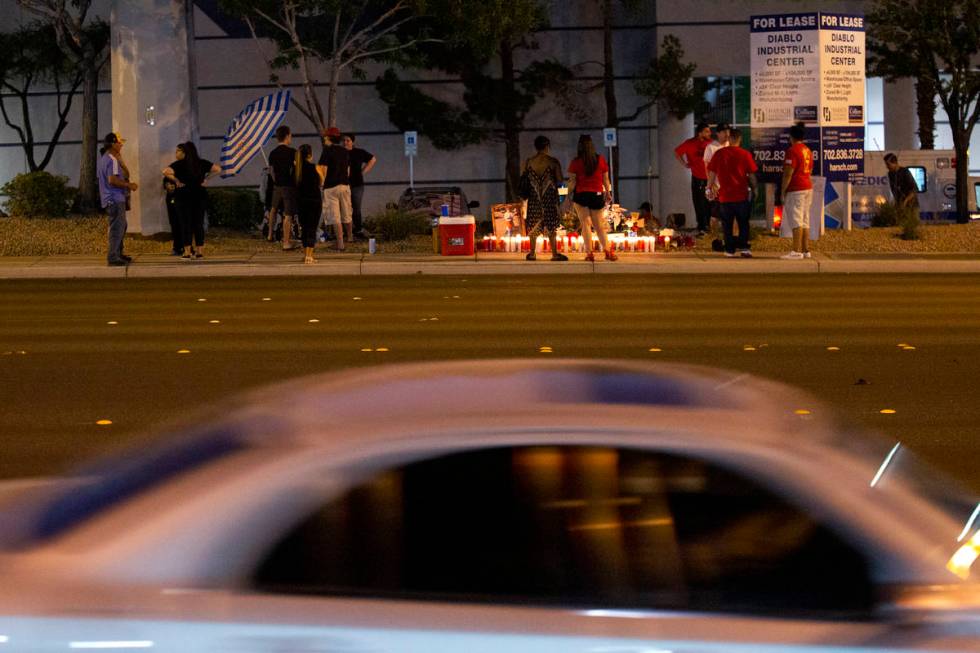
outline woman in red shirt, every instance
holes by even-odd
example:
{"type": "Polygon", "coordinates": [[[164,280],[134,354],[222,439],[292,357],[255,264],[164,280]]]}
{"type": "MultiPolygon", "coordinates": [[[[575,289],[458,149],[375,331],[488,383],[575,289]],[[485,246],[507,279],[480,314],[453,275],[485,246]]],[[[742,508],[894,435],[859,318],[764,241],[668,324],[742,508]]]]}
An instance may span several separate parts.
{"type": "Polygon", "coordinates": [[[590,135],[581,135],[578,141],[577,156],[569,166],[568,192],[572,197],[573,207],[580,223],[584,242],[589,251],[584,259],[591,261],[595,260],[591,247],[592,229],[594,228],[607,260],[614,261],[618,258],[608,246],[603,216],[605,205],[611,198],[611,184],[608,165],[603,157],[597,153],[590,135]]]}

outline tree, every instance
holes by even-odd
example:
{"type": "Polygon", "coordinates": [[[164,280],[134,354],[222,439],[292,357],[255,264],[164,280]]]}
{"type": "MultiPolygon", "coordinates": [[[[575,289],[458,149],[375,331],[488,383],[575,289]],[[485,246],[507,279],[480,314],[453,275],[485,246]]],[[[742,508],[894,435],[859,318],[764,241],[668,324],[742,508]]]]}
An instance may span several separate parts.
{"type": "Polygon", "coordinates": [[[532,61],[522,66],[517,63],[520,54],[538,49],[532,33],[547,24],[545,5],[539,0],[484,0],[476,4],[459,0],[432,0],[427,4],[434,32],[441,42],[423,47],[408,67],[440,70],[459,76],[464,88],[461,106],[426,94],[404,81],[391,69],[377,79],[376,87],[382,100],[388,105],[390,121],[402,130],[416,130],[428,137],[438,149],[452,150],[490,140],[501,142],[505,145],[505,181],[507,201],[516,200],[521,168],[520,137],[526,115],[540,99],[549,94],[567,113],[574,114],[577,108],[570,84],[572,72],[554,59],[532,61]]]}
{"type": "MultiPolygon", "coordinates": [[[[639,0],[601,0],[601,9],[603,28],[603,60],[581,62],[575,68],[580,69],[591,64],[603,67],[601,83],[593,86],[590,90],[602,89],[606,112],[605,127],[619,128],[622,123],[635,121],[644,111],[656,106],[681,119],[695,109],[697,99],[695,95],[692,77],[697,65],[684,62],[684,52],[679,40],[673,35],[666,35],[661,44],[659,54],[651,58],[638,73],[634,82],[634,91],[645,100],[621,115],[616,89],[616,72],[615,49],[613,41],[615,12],[618,4],[628,14],[642,6],[639,0]]],[[[613,149],[613,169],[619,170],[619,147],[613,149]]],[[[616,194],[618,197],[618,176],[614,181],[616,194]]]]}
{"type": "Polygon", "coordinates": [[[100,205],[96,171],[98,135],[98,85],[100,73],[109,59],[109,28],[100,18],[90,19],[89,12],[93,0],[17,0],[20,6],[50,24],[55,33],[55,42],[70,64],[83,73],[82,140],[82,151],[79,178],[79,192],[75,208],[82,213],[95,212],[100,205]]]}
{"type": "Polygon", "coordinates": [[[264,37],[270,38],[276,46],[276,55],[265,58],[270,72],[270,79],[281,86],[278,71],[285,69],[298,70],[301,74],[304,99],[292,102],[319,132],[336,124],[338,90],[341,77],[346,70],[356,77],[363,77],[362,64],[372,60],[396,60],[400,55],[426,40],[424,27],[418,20],[422,0],[221,0],[221,8],[245,21],[257,43],[264,37]],[[328,99],[325,113],[317,92],[318,81],[316,70],[317,64],[325,64],[327,69],[328,99]],[[409,32],[409,23],[414,28],[412,36],[401,38],[409,32]]]}
{"type": "Polygon", "coordinates": [[[969,221],[968,152],[973,130],[980,116],[980,73],[973,62],[980,51],[980,0],[877,0],[867,18],[869,42],[869,70],[889,81],[904,77],[916,77],[933,85],[949,121],[956,155],[956,205],[959,223],[969,221]]]}
{"type": "Polygon", "coordinates": [[[36,23],[21,28],[14,32],[0,34],[0,87],[14,96],[19,106],[20,119],[15,121],[15,115],[7,106],[7,99],[0,94],[0,111],[5,122],[18,136],[25,154],[30,172],[44,170],[50,162],[61,135],[67,126],[73,98],[83,81],[83,71],[73,67],[63,56],[57,45],[53,27],[49,24],[36,23]],[[53,132],[48,139],[43,156],[39,163],[35,151],[35,136],[29,104],[29,97],[35,84],[53,87],[56,101],[57,123],[53,132]]]}

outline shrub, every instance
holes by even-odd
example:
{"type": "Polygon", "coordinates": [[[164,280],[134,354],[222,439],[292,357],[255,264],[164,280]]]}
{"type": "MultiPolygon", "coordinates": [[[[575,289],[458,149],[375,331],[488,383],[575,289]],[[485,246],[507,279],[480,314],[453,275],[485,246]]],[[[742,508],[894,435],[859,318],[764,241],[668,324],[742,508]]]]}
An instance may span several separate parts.
{"type": "Polygon", "coordinates": [[[211,188],[208,192],[208,224],[212,227],[217,226],[242,231],[251,231],[257,229],[263,217],[263,207],[259,195],[255,190],[245,189],[211,188]]]}
{"type": "Polygon", "coordinates": [[[389,208],[382,212],[366,218],[365,223],[368,230],[380,240],[392,241],[403,240],[412,235],[422,235],[431,233],[431,218],[428,214],[404,212],[394,208],[389,208]]]}
{"type": "Polygon", "coordinates": [[[894,203],[886,202],[878,205],[872,215],[871,227],[892,227],[898,225],[899,209],[894,203]]]}
{"type": "Polygon", "coordinates": [[[38,171],[17,175],[0,189],[8,196],[5,206],[8,213],[14,216],[62,218],[66,216],[77,190],[68,186],[68,177],[59,176],[43,171],[38,171]]]}
{"type": "Polygon", "coordinates": [[[900,238],[904,240],[918,240],[921,236],[920,229],[921,225],[919,212],[918,208],[904,207],[898,210],[898,225],[901,229],[900,238]]]}

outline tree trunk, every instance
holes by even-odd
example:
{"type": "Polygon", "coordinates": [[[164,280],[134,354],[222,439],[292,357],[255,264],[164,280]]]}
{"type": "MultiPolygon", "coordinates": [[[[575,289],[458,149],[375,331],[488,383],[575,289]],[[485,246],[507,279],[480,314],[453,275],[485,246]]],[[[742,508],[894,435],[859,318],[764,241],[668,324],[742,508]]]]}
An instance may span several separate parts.
{"type": "MultiPolygon", "coordinates": [[[[520,137],[521,119],[512,109],[508,108],[503,119],[506,160],[505,181],[507,202],[514,202],[519,200],[518,190],[521,168],[520,145],[520,137]]],[[[507,98],[513,97],[515,86],[515,72],[513,54],[513,47],[509,39],[504,39],[500,45],[501,71],[504,94],[507,98]]]]}
{"type": "Polygon", "coordinates": [[[920,149],[927,150],[934,149],[935,137],[935,103],[936,89],[935,84],[931,78],[921,77],[916,80],[916,93],[918,124],[918,133],[920,144],[920,149]]]}
{"type": "Polygon", "coordinates": [[[953,137],[956,161],[955,169],[956,177],[956,201],[957,223],[966,223],[970,222],[969,213],[969,194],[971,190],[969,186],[969,169],[968,152],[971,133],[951,121],[950,127],[953,133],[953,137]]]}
{"type": "Polygon", "coordinates": [[[76,198],[76,210],[81,213],[91,213],[97,211],[100,205],[97,179],[96,175],[98,135],[98,91],[99,71],[95,61],[97,55],[87,59],[84,68],[82,119],[82,139],[78,194],[76,198]]]}
{"type": "MultiPolygon", "coordinates": [[[[612,22],[613,0],[603,0],[603,49],[604,53],[603,66],[603,83],[606,108],[606,127],[618,128],[619,123],[617,98],[615,84],[613,36],[612,22]]],[[[612,150],[612,160],[611,164],[613,172],[612,180],[614,197],[618,200],[619,196],[618,177],[620,168],[619,161],[619,148],[615,146],[612,150]]]]}
{"type": "Polygon", "coordinates": [[[331,61],[330,76],[328,95],[327,126],[332,127],[336,126],[337,116],[337,102],[340,72],[339,66],[335,61],[331,61]]]}

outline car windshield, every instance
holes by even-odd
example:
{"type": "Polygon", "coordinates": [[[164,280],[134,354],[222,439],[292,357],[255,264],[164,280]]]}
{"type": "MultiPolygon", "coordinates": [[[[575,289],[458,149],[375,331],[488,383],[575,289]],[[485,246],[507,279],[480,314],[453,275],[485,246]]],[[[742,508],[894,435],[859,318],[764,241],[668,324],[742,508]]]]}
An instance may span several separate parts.
{"type": "Polygon", "coordinates": [[[842,448],[857,453],[870,460],[878,461],[877,469],[868,481],[871,486],[885,491],[894,486],[904,487],[923,497],[948,514],[959,526],[957,532],[952,534],[956,541],[967,541],[980,525],[980,496],[961,485],[946,474],[940,472],[924,462],[902,442],[894,441],[849,437],[842,435],[836,443],[842,448]]]}

